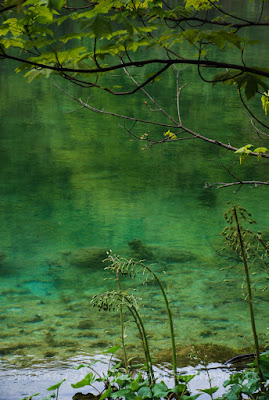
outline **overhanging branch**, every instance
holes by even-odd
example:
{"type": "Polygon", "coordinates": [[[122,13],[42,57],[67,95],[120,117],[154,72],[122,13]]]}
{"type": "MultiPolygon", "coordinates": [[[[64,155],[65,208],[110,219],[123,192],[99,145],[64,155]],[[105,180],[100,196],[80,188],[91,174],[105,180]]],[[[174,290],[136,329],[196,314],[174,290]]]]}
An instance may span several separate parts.
{"type": "Polygon", "coordinates": [[[135,61],[131,61],[115,65],[104,67],[85,69],[78,69],[70,68],[59,66],[53,66],[33,61],[10,55],[3,52],[0,56],[3,59],[9,59],[37,67],[54,71],[59,72],[66,72],[81,73],[90,74],[101,73],[119,70],[128,67],[134,67],[141,68],[147,65],[156,64],[165,64],[167,69],[168,68],[173,65],[181,64],[188,65],[198,65],[204,67],[215,69],[232,69],[244,72],[252,73],[257,75],[262,76],[269,78],[269,72],[258,68],[235,64],[215,61],[194,59],[154,59],[135,61]]]}
{"type": "Polygon", "coordinates": [[[207,182],[205,183],[204,187],[207,188],[214,186],[217,186],[218,189],[226,187],[236,186],[241,185],[239,186],[246,185],[254,185],[254,187],[257,187],[263,185],[269,185],[269,181],[258,181],[252,180],[254,181],[242,181],[230,182],[226,183],[220,182],[213,183],[207,182]]]}

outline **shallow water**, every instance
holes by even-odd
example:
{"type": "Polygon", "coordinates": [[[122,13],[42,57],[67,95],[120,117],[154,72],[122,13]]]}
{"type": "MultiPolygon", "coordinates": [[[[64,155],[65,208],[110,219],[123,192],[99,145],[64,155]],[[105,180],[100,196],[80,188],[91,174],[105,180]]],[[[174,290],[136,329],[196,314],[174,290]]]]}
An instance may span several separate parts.
{"type": "MultiPolygon", "coordinates": [[[[71,384],[76,383],[82,380],[90,370],[86,368],[82,368],[78,370],[73,369],[82,363],[87,364],[96,360],[100,360],[94,364],[95,373],[101,375],[105,375],[111,358],[102,355],[95,358],[91,358],[81,355],[76,357],[69,359],[60,368],[57,364],[50,362],[45,365],[41,364],[36,365],[36,368],[14,369],[11,374],[10,369],[6,372],[4,366],[0,372],[0,378],[3,382],[0,395],[0,400],[11,400],[20,398],[29,395],[29,380],[31,380],[31,394],[38,393],[42,396],[45,397],[54,392],[52,391],[47,392],[47,388],[65,379],[61,386],[59,393],[61,400],[69,400],[78,392],[85,394],[90,392],[96,394],[103,389],[103,383],[94,382],[94,388],[86,388],[72,389],[71,384]]],[[[207,367],[207,373],[203,365],[199,365],[195,367],[188,366],[177,371],[182,375],[196,375],[188,385],[189,390],[194,394],[199,393],[200,390],[209,388],[209,374],[212,386],[218,386],[219,390],[216,392],[216,396],[220,396],[224,390],[222,385],[229,375],[229,370],[223,365],[216,363],[210,363],[207,367]]],[[[172,371],[166,366],[157,364],[154,368],[154,372],[157,382],[164,381],[168,387],[173,387],[173,382],[172,371]]],[[[211,397],[206,394],[202,394],[199,398],[201,400],[207,400],[211,397]]]]}
{"type": "MultiPolygon", "coordinates": [[[[103,271],[103,263],[92,259],[88,266],[80,260],[86,249],[111,250],[126,257],[134,256],[128,243],[136,238],[152,248],[154,253],[153,267],[164,283],[170,299],[175,320],[177,345],[213,343],[238,348],[249,348],[252,343],[247,305],[242,288],[243,274],[240,262],[230,254],[221,251],[223,244],[220,234],[225,225],[223,214],[227,209],[227,201],[242,204],[254,215],[261,231],[267,228],[268,214],[268,190],[243,187],[236,193],[231,189],[220,190],[203,188],[204,182],[230,181],[230,177],[214,160],[222,151],[192,140],[142,150],[144,144],[131,141],[117,122],[85,111],[63,114],[77,108],[48,81],[43,80],[26,85],[22,77],[10,75],[11,66],[1,66],[1,142],[0,151],[1,213],[0,250],[2,254],[0,290],[1,294],[1,362],[16,368],[26,368],[44,359],[53,361],[58,366],[81,352],[92,355],[117,342],[120,336],[118,315],[95,311],[89,304],[93,295],[115,287],[114,277],[103,271]]],[[[198,131],[229,142],[236,132],[235,145],[255,142],[250,125],[238,103],[233,97],[227,103],[227,87],[221,87],[212,93],[193,78],[192,70],[186,70],[181,81],[189,80],[181,110],[187,124],[198,131]]],[[[142,298],[141,309],[152,346],[155,353],[167,348],[170,339],[164,305],[157,286],[152,282],[143,283],[143,276],[134,281],[123,280],[123,286],[142,298]]],[[[266,276],[256,267],[255,271],[257,324],[263,344],[267,344],[268,306],[268,294],[264,290],[266,276]]],[[[136,96],[132,99],[117,98],[117,108],[119,112],[132,114],[135,109],[141,117],[149,115],[142,96],[136,96]]],[[[248,178],[258,179],[265,176],[266,163],[251,159],[245,167],[235,166],[236,173],[243,179],[248,178]]],[[[130,320],[126,330],[129,353],[141,353],[137,331],[130,320]]],[[[160,101],[170,112],[174,112],[174,80],[172,74],[160,101]]],[[[90,100],[109,110],[115,102],[114,98],[99,93],[90,100]]],[[[221,160],[226,165],[238,160],[233,154],[221,160]]],[[[136,130],[142,135],[149,127],[141,127],[136,130]]],[[[149,89],[155,97],[159,91],[153,87],[149,89]]],[[[151,134],[159,134],[159,128],[153,128],[151,134]]],[[[260,107],[257,101],[253,106],[260,107]]]]}

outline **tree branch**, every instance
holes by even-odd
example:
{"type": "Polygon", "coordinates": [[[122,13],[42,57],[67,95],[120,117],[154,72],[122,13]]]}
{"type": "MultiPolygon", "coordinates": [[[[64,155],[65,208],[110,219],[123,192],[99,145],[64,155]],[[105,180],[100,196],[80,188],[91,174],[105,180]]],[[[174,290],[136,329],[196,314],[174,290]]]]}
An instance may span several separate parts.
{"type": "Polygon", "coordinates": [[[222,182],[218,182],[214,183],[206,182],[204,186],[206,188],[212,187],[213,186],[217,186],[217,189],[233,186],[240,185],[240,186],[245,185],[254,185],[255,187],[255,188],[262,185],[269,185],[269,181],[258,181],[252,180],[254,181],[240,181],[224,183],[222,182]]]}
{"type": "MultiPolygon", "coordinates": [[[[57,85],[55,81],[53,81],[55,86],[63,93],[78,103],[82,106],[94,112],[119,118],[125,120],[158,126],[160,126],[168,128],[179,129],[186,133],[190,134],[192,137],[197,138],[212,144],[222,147],[226,149],[234,152],[238,150],[238,148],[233,146],[208,137],[206,137],[196,132],[195,132],[179,123],[174,125],[170,124],[162,123],[150,120],[146,120],[138,118],[111,112],[106,111],[103,109],[98,109],[84,102],[83,102],[81,98],[78,99],[73,96],[57,85]]],[[[269,158],[269,154],[251,152],[247,155],[258,157],[269,158]]],[[[167,140],[170,142],[174,142],[180,140],[185,140],[188,138],[178,138],[174,139],[167,140]]],[[[155,144],[164,142],[162,141],[155,141],[154,145],[155,144]]],[[[170,119],[173,120],[171,116],[170,119]]]]}
{"type": "MultiPolygon", "coordinates": [[[[68,72],[81,73],[92,74],[119,70],[128,67],[133,67],[141,68],[147,65],[154,64],[165,64],[164,69],[156,73],[158,75],[166,69],[173,65],[180,64],[198,65],[201,66],[216,69],[234,69],[239,71],[252,73],[260,76],[269,77],[269,72],[258,68],[249,67],[242,65],[235,64],[208,60],[186,59],[153,59],[136,61],[128,62],[121,64],[113,65],[106,67],[95,68],[87,69],[77,69],[58,66],[53,66],[25,59],[10,55],[6,53],[2,52],[0,55],[2,59],[9,59],[30,65],[59,72],[68,72]]],[[[133,90],[129,92],[125,92],[122,94],[132,94],[133,90]]],[[[152,78],[147,80],[148,84],[155,77],[150,77],[152,78]]],[[[145,82],[143,86],[146,84],[145,82]]]]}

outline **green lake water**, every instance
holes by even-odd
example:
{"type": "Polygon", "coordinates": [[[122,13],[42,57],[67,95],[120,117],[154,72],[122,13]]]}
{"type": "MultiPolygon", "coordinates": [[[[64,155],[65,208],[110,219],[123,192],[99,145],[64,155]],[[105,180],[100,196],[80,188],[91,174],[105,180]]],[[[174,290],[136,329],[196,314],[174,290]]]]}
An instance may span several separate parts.
{"type": "MultiPolygon", "coordinates": [[[[128,243],[137,238],[154,253],[153,268],[161,277],[169,296],[175,320],[176,341],[179,346],[210,343],[244,349],[252,344],[248,307],[244,297],[242,266],[236,257],[222,251],[223,243],[220,233],[225,226],[223,215],[228,208],[227,201],[245,206],[258,222],[257,230],[267,230],[269,189],[242,187],[236,194],[234,188],[220,189],[204,189],[204,182],[225,182],[233,180],[217,162],[229,165],[234,161],[238,162],[233,171],[242,179],[266,179],[266,162],[253,160],[240,168],[237,156],[231,155],[215,160],[223,150],[195,140],[153,146],[150,150],[143,150],[144,143],[132,140],[119,125],[120,121],[83,110],[71,113],[78,106],[58,91],[49,80],[41,80],[27,85],[22,77],[12,74],[13,65],[1,65],[0,209],[1,217],[0,250],[3,254],[0,271],[1,315],[1,363],[7,367],[24,367],[47,360],[60,364],[70,357],[88,354],[93,355],[118,342],[120,335],[118,315],[97,311],[89,305],[92,295],[117,287],[113,277],[103,269],[103,264],[91,258],[87,265],[82,259],[95,249],[97,253],[110,249],[126,257],[141,256],[132,252],[128,243]]],[[[195,77],[195,71],[188,69],[183,73],[181,83],[189,82],[182,96],[182,116],[186,125],[201,133],[238,146],[248,143],[260,145],[245,114],[231,88],[204,86],[195,77]]],[[[163,302],[157,286],[138,277],[135,281],[126,280],[121,283],[141,297],[141,309],[152,346],[156,354],[169,346],[169,332],[163,302]]],[[[89,102],[108,111],[116,108],[117,112],[149,119],[150,113],[142,95],[116,98],[99,92],[93,92],[89,102]]],[[[266,345],[268,338],[268,292],[260,290],[265,286],[266,277],[257,266],[255,271],[257,324],[262,342],[266,345]]],[[[149,90],[167,110],[175,116],[175,81],[171,72],[164,88],[150,86],[149,90]]],[[[126,334],[129,351],[133,354],[140,354],[139,339],[132,322],[128,321],[126,334]]],[[[136,125],[136,133],[141,135],[149,130],[156,136],[163,132],[163,128],[136,125]]],[[[251,104],[261,115],[259,99],[251,104]]],[[[87,94],[75,93],[87,99],[87,94]]],[[[65,87],[66,82],[57,81],[65,87]]]]}

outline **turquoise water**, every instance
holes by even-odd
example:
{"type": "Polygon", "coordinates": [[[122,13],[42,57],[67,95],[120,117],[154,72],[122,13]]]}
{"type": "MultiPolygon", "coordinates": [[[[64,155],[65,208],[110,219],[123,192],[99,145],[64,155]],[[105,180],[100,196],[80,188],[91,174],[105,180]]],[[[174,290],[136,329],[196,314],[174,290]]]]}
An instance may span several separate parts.
{"type": "MultiPolygon", "coordinates": [[[[2,254],[0,291],[2,296],[1,309],[1,357],[4,365],[28,366],[40,361],[51,359],[60,364],[66,358],[80,354],[95,354],[118,341],[120,334],[118,315],[98,312],[89,305],[92,295],[115,287],[114,278],[104,271],[101,261],[106,250],[110,249],[126,257],[141,256],[131,251],[129,242],[138,238],[153,254],[153,269],[160,274],[169,295],[175,319],[176,339],[178,346],[211,343],[240,348],[248,347],[252,344],[247,304],[244,299],[243,274],[239,261],[233,256],[221,251],[223,244],[220,233],[225,226],[223,214],[227,209],[227,201],[243,204],[257,220],[259,230],[267,229],[268,213],[268,189],[243,187],[235,193],[234,187],[220,190],[203,188],[205,182],[224,182],[232,179],[218,163],[228,166],[236,160],[233,172],[242,179],[266,179],[266,163],[250,159],[248,165],[240,166],[237,157],[228,154],[216,161],[222,150],[195,140],[153,146],[150,150],[144,150],[144,143],[135,141],[118,125],[119,121],[83,110],[69,113],[77,107],[71,100],[60,93],[50,81],[43,80],[27,85],[21,76],[12,75],[11,66],[1,66],[1,159],[1,213],[0,250],[2,254]]],[[[182,75],[182,83],[189,82],[182,95],[182,116],[185,124],[205,135],[239,146],[248,143],[258,143],[238,100],[231,93],[231,88],[220,86],[216,91],[194,79],[194,71],[187,69],[182,75]]],[[[141,309],[155,354],[167,347],[169,338],[163,303],[157,287],[151,281],[143,285],[143,277],[135,281],[124,281],[122,286],[134,290],[141,299],[141,309]]],[[[150,118],[150,113],[141,94],[130,98],[117,98],[101,93],[93,92],[90,102],[102,108],[132,115],[136,113],[142,118],[150,118]]],[[[257,269],[256,295],[257,322],[262,342],[267,343],[268,307],[268,294],[262,290],[266,276],[257,269]]],[[[175,115],[175,83],[172,72],[167,79],[165,90],[149,86],[152,95],[161,97],[158,101],[175,115]]],[[[129,351],[136,354],[140,352],[137,333],[129,320],[126,333],[129,351]]],[[[162,127],[136,126],[135,131],[140,136],[149,129],[157,137],[164,132],[162,127]]],[[[260,106],[258,100],[251,105],[259,111],[260,106]]]]}

